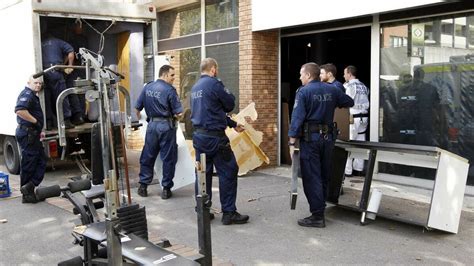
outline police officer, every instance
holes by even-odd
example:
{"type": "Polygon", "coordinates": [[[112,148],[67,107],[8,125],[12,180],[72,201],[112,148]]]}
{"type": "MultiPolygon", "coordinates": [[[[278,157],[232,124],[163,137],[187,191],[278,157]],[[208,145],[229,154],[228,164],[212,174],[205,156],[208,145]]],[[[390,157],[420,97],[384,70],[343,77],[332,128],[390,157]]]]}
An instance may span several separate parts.
{"type": "Polygon", "coordinates": [[[20,173],[22,200],[23,203],[36,203],[37,201],[34,192],[35,187],[39,185],[43,179],[46,167],[46,159],[40,138],[40,134],[43,127],[44,119],[38,96],[38,94],[42,87],[42,83],[40,79],[35,79],[31,76],[26,87],[19,95],[15,108],[18,126],[16,130],[16,138],[21,150],[21,164],[20,173]]]}
{"type": "Polygon", "coordinates": [[[175,78],[175,71],[173,67],[169,65],[163,65],[159,71],[159,79],[153,82],[146,84],[139,97],[135,106],[138,119],[141,117],[140,112],[144,107],[147,117],[148,126],[147,128],[144,147],[141,154],[140,163],[139,183],[138,194],[143,197],[148,197],[147,186],[152,182],[153,176],[153,170],[158,153],[160,153],[160,157],[163,162],[163,166],[162,191],[161,195],[162,199],[169,199],[172,195],[171,189],[174,185],[173,181],[177,159],[176,127],[174,118],[181,116],[183,109],[175,88],[172,85],[175,78]]]}
{"type": "Polygon", "coordinates": [[[354,101],[340,90],[336,90],[333,86],[320,82],[318,78],[320,73],[320,69],[318,65],[314,63],[308,63],[303,65],[300,71],[300,79],[303,86],[297,91],[289,132],[289,136],[290,154],[293,155],[296,139],[299,139],[300,149],[300,161],[302,178],[304,191],[308,201],[312,215],[306,218],[297,220],[300,226],[311,227],[325,227],[325,222],[324,211],[326,206],[327,188],[331,167],[331,160],[334,143],[337,134],[333,126],[333,122],[334,112],[336,107],[350,107],[354,105],[354,101]]]}
{"type": "MultiPolygon", "coordinates": [[[[73,47],[65,41],[55,38],[52,34],[48,33],[46,38],[42,42],[42,57],[43,69],[45,69],[55,65],[62,65],[66,63],[70,66],[73,66],[75,56],[73,47]]],[[[45,93],[47,125],[47,128],[50,129],[56,126],[55,119],[55,111],[56,101],[60,93],[66,89],[66,83],[64,73],[69,74],[73,71],[73,68],[68,68],[63,71],[57,70],[50,71],[44,74],[46,88],[45,93]]],[[[73,128],[74,126],[71,121],[72,113],[68,97],[66,97],[63,102],[63,107],[65,128],[73,128]]],[[[79,120],[80,121],[74,121],[80,124],[84,122],[79,120]]]]}
{"type": "MultiPolygon", "coordinates": [[[[221,206],[223,214],[222,221],[223,225],[237,224],[241,224],[245,223],[249,220],[249,216],[239,214],[235,205],[237,194],[237,182],[238,166],[234,155],[231,149],[229,140],[224,131],[228,127],[234,128],[238,132],[244,131],[243,125],[239,124],[232,120],[227,114],[233,110],[235,106],[235,97],[227,90],[222,82],[217,78],[218,70],[218,65],[215,59],[211,58],[207,58],[201,61],[200,67],[201,73],[201,77],[192,88],[191,93],[191,120],[195,130],[193,134],[193,143],[196,153],[196,160],[200,162],[200,154],[206,153],[206,188],[211,200],[212,196],[212,177],[214,165],[219,177],[219,189],[221,206]]],[[[210,207],[212,201],[209,201],[206,207],[210,207]]],[[[196,195],[198,181],[196,175],[196,195]]],[[[211,213],[211,220],[214,216],[211,213]]]]}
{"type": "MultiPolygon", "coordinates": [[[[344,77],[346,82],[344,86],[346,89],[346,94],[350,96],[354,101],[354,107],[350,108],[351,122],[349,129],[349,139],[353,140],[366,141],[366,134],[368,126],[368,120],[369,116],[368,112],[369,106],[369,92],[367,87],[356,78],[357,70],[355,66],[349,66],[344,69],[344,77]]],[[[348,158],[346,163],[345,174],[346,177],[350,177],[354,174],[360,175],[364,167],[364,159],[358,159],[348,158]]]]}
{"type": "MultiPolygon", "coordinates": [[[[67,42],[73,47],[76,57],[74,61],[74,65],[81,65],[82,63],[81,55],[79,53],[79,48],[89,48],[87,37],[83,33],[83,26],[81,20],[77,19],[75,23],[72,24],[70,34],[67,42]]],[[[84,94],[71,94],[68,96],[71,107],[71,111],[73,115],[71,122],[74,124],[79,124],[84,123],[85,111],[85,98],[84,94]]],[[[66,77],[66,82],[67,88],[74,87],[74,80],[79,79],[85,79],[86,77],[85,69],[74,69],[74,71],[66,77]]]]}
{"type": "Polygon", "coordinates": [[[320,79],[321,81],[332,85],[339,89],[343,92],[345,93],[345,89],[342,83],[337,80],[336,80],[335,76],[337,75],[337,70],[334,64],[329,63],[320,66],[320,79]]]}

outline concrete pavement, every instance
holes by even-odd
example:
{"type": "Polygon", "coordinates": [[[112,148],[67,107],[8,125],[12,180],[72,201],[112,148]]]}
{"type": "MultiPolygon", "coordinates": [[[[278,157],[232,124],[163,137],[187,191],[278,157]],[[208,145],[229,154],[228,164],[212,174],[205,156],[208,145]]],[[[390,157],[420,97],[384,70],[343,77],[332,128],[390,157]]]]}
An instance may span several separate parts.
{"type": "MultiPolygon", "coordinates": [[[[219,264],[231,263],[237,265],[270,265],[319,264],[419,264],[442,265],[450,264],[469,265],[474,258],[474,213],[470,203],[473,197],[465,197],[465,207],[461,217],[460,229],[457,235],[436,231],[427,231],[421,227],[379,218],[365,227],[359,224],[360,214],[334,206],[327,207],[327,227],[323,229],[299,227],[295,220],[309,215],[308,206],[300,186],[296,211],[289,209],[289,193],[290,181],[288,168],[280,167],[260,170],[239,178],[238,199],[237,206],[239,212],[250,215],[250,223],[243,225],[223,226],[220,222],[222,215],[218,214],[212,224],[212,239],[213,255],[219,259],[219,264]]],[[[0,200],[0,218],[7,218],[10,223],[0,225],[0,234],[9,238],[0,237],[0,252],[9,256],[0,258],[0,264],[9,265],[21,263],[51,265],[62,259],[60,255],[80,254],[70,242],[72,239],[67,229],[72,225],[65,217],[73,218],[73,215],[47,203],[41,203],[33,206],[19,203],[20,198],[5,200],[0,200]],[[38,220],[54,217],[58,224],[51,222],[41,225],[46,229],[29,232],[24,230],[31,221],[19,215],[33,216],[38,220]],[[60,228],[65,238],[54,241],[43,241],[44,231],[54,229],[60,228]],[[44,252],[39,248],[50,247],[51,251],[43,251],[54,256],[54,260],[45,260],[38,263],[29,259],[34,254],[44,252]],[[24,240],[23,234],[30,234],[34,236],[30,241],[24,240]],[[20,247],[25,244],[29,245],[28,253],[23,252],[20,247]],[[62,242],[55,246],[54,242],[62,242]]],[[[159,185],[153,185],[149,187],[149,197],[143,198],[136,195],[136,188],[132,189],[132,200],[146,206],[150,236],[157,238],[167,237],[173,244],[197,249],[198,245],[197,237],[196,216],[194,211],[193,186],[191,185],[174,192],[173,198],[165,201],[159,197],[160,189],[159,185]]],[[[67,183],[67,177],[77,174],[70,165],[58,167],[55,173],[49,171],[44,183],[67,183]]],[[[213,207],[219,211],[217,176],[213,184],[213,207]]],[[[136,175],[136,162],[133,155],[129,157],[131,175],[136,175]]],[[[19,179],[15,175],[12,180],[19,179]]]]}

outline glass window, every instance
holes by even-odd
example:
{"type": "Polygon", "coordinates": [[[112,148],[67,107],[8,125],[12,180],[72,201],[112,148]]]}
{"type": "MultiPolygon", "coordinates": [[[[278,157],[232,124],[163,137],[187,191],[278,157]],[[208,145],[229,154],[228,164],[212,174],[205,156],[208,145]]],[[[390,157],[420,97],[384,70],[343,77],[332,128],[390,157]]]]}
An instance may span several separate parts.
{"type": "Polygon", "coordinates": [[[206,31],[209,31],[239,26],[238,25],[238,0],[206,0],[206,31]]]}
{"type": "Polygon", "coordinates": [[[200,74],[199,68],[201,60],[201,53],[200,48],[193,48],[195,49],[177,50],[170,51],[163,53],[171,58],[170,63],[175,69],[175,80],[173,85],[177,90],[179,96],[184,110],[184,116],[182,121],[183,125],[182,128],[185,132],[185,139],[192,139],[192,126],[190,118],[191,113],[190,106],[190,92],[192,87],[199,78],[200,74]]]}
{"type": "Polygon", "coordinates": [[[460,17],[462,18],[457,18],[453,21],[455,21],[455,32],[454,43],[454,47],[459,48],[465,48],[467,44],[466,31],[466,17],[460,17]]]}
{"type": "Polygon", "coordinates": [[[391,47],[398,47],[407,46],[407,38],[403,37],[394,36],[390,36],[391,47]]]}
{"type": "Polygon", "coordinates": [[[474,16],[468,16],[467,19],[467,36],[469,48],[474,48],[474,16]]]}
{"type": "Polygon", "coordinates": [[[453,45],[453,38],[454,26],[453,19],[443,19],[441,22],[441,46],[448,47],[452,47],[453,45]]]}
{"type": "Polygon", "coordinates": [[[380,81],[380,141],[398,143],[433,146],[437,146],[458,154],[470,160],[474,160],[474,108],[470,107],[474,104],[474,47],[466,44],[466,39],[472,40],[471,16],[435,18],[428,21],[416,21],[395,25],[383,25],[382,29],[380,81]],[[400,44],[397,38],[409,37],[407,47],[393,44],[400,44]],[[424,40],[417,37],[424,36],[424,40]]]}
{"type": "Polygon", "coordinates": [[[239,113],[239,58],[238,43],[232,43],[234,44],[229,44],[212,46],[206,47],[206,57],[211,57],[217,60],[218,66],[218,76],[222,81],[227,89],[236,97],[236,106],[232,113],[239,113]]]}
{"type": "Polygon", "coordinates": [[[175,9],[170,10],[158,13],[159,25],[158,23],[159,33],[159,39],[163,39],[174,38],[191,34],[200,33],[201,29],[201,13],[199,4],[194,4],[185,8],[175,9]]]}
{"type": "Polygon", "coordinates": [[[435,21],[431,21],[424,23],[424,28],[425,38],[424,36],[425,41],[424,42],[425,46],[440,46],[441,29],[441,25],[440,20],[433,20],[435,21]]]}
{"type": "Polygon", "coordinates": [[[200,63],[202,59],[202,36],[206,41],[205,56],[215,58],[219,64],[219,77],[236,98],[236,108],[232,111],[236,114],[239,110],[239,74],[238,27],[238,0],[206,0],[201,7],[201,2],[188,6],[158,13],[159,22],[158,27],[158,34],[159,38],[158,47],[160,54],[167,55],[171,58],[171,64],[175,69],[176,74],[174,84],[180,97],[184,110],[184,118],[181,125],[186,139],[191,140],[193,131],[190,116],[190,92],[192,87],[200,77],[200,63]],[[201,22],[205,15],[201,16],[201,8],[205,9],[206,25],[206,31],[213,31],[206,33],[201,27],[201,22]]]}

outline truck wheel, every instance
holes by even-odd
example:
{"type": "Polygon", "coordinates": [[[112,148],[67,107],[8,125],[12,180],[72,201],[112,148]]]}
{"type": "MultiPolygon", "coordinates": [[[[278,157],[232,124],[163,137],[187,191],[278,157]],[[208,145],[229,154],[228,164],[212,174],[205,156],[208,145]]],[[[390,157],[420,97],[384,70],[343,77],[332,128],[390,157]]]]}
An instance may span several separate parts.
{"type": "Polygon", "coordinates": [[[10,136],[6,136],[4,140],[3,147],[4,159],[7,170],[8,169],[9,173],[16,175],[20,173],[20,152],[15,138],[10,136]]]}

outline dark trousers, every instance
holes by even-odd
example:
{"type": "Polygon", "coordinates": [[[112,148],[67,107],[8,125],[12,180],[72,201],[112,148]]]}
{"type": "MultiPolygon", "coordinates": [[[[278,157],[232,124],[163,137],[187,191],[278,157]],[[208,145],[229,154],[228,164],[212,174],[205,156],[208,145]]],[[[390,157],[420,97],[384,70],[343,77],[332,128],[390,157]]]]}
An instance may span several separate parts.
{"type": "Polygon", "coordinates": [[[148,185],[153,181],[153,171],[156,159],[159,153],[161,159],[163,162],[163,170],[162,187],[167,188],[172,188],[174,184],[173,181],[177,159],[176,128],[171,128],[168,122],[164,121],[158,121],[148,123],[145,140],[145,144],[140,157],[140,171],[139,176],[141,184],[148,185]]]}
{"type": "MultiPolygon", "coordinates": [[[[45,83],[46,87],[45,91],[46,113],[47,120],[52,120],[56,118],[55,114],[57,113],[56,106],[56,102],[59,95],[62,92],[67,88],[63,73],[58,71],[54,71],[50,72],[47,72],[44,77],[45,79],[45,83]]],[[[68,97],[66,97],[63,102],[63,109],[64,119],[69,119],[71,116],[71,109],[68,97]]]]}
{"type": "MultiPolygon", "coordinates": [[[[72,116],[79,115],[79,113],[82,117],[85,113],[85,95],[83,94],[72,94],[68,96],[71,109],[72,116]]],[[[74,87],[74,80],[79,79],[77,78],[84,79],[85,77],[85,71],[81,69],[76,69],[68,75],[66,77],[66,88],[70,88],[74,87]]]]}
{"type": "MultiPolygon", "coordinates": [[[[236,161],[235,156],[231,150],[229,140],[227,136],[221,137],[213,136],[209,136],[197,133],[194,133],[193,138],[193,143],[196,153],[196,160],[200,161],[201,152],[206,154],[206,189],[209,196],[209,200],[212,200],[212,180],[213,168],[215,166],[219,180],[219,190],[221,206],[223,212],[231,212],[236,211],[237,183],[238,165],[236,161]]],[[[196,173],[195,192],[197,196],[198,193],[198,177],[196,173]]]]}
{"type": "Polygon", "coordinates": [[[319,215],[323,214],[326,206],[327,190],[329,178],[330,177],[332,152],[334,147],[334,142],[332,138],[325,139],[322,137],[318,137],[317,140],[308,142],[301,140],[300,145],[300,157],[301,169],[304,193],[307,198],[310,208],[310,213],[319,215]]]}
{"type": "Polygon", "coordinates": [[[46,158],[42,144],[40,140],[40,131],[34,131],[26,130],[22,128],[16,128],[16,139],[20,147],[21,153],[22,158],[20,164],[20,175],[21,187],[31,181],[36,187],[42,182],[46,168],[46,158]]]}

